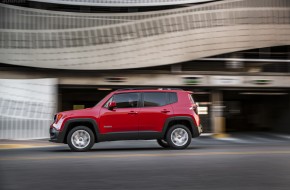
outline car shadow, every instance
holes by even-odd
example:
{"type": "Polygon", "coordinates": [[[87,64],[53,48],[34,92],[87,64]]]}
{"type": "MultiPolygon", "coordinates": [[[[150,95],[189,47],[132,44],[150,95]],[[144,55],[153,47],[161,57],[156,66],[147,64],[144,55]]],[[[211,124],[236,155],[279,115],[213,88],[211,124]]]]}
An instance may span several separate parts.
{"type": "MultiPolygon", "coordinates": [[[[159,151],[165,152],[178,151],[195,150],[199,149],[203,149],[206,147],[189,147],[183,150],[167,149],[168,148],[156,147],[142,147],[138,148],[138,147],[127,148],[121,147],[123,148],[100,148],[94,147],[90,150],[86,152],[139,152],[154,151],[158,152],[159,151]]],[[[73,152],[68,148],[64,148],[66,149],[51,149],[46,151],[50,152],[54,152],[58,153],[63,152],[73,152]]]]}

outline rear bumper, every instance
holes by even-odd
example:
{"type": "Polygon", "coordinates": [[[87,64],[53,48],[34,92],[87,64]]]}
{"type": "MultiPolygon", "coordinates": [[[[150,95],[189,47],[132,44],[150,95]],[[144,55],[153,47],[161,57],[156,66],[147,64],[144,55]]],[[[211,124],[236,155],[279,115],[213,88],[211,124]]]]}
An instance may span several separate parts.
{"type": "Polygon", "coordinates": [[[193,138],[198,137],[199,137],[202,132],[202,125],[198,125],[200,126],[194,126],[193,129],[193,135],[192,133],[193,137],[193,138]]]}
{"type": "Polygon", "coordinates": [[[202,125],[200,125],[197,127],[198,129],[199,134],[201,134],[203,131],[202,125]]]}

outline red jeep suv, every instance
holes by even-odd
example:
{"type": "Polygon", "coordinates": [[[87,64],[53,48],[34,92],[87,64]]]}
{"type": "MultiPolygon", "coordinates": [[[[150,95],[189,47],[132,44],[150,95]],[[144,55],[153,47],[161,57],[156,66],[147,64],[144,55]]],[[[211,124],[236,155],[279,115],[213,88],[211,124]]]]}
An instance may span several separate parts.
{"type": "Polygon", "coordinates": [[[54,122],[50,127],[50,141],[60,143],[66,143],[74,151],[88,151],[95,143],[104,141],[127,140],[142,140],[157,139],[158,144],[165,148],[182,149],[186,148],[190,144],[193,137],[198,137],[202,131],[196,105],[192,97],[192,92],[186,91],[179,89],[168,89],[161,88],[157,89],[123,89],[115,91],[109,94],[94,107],[86,109],[61,112],[55,115],[54,122]]]}

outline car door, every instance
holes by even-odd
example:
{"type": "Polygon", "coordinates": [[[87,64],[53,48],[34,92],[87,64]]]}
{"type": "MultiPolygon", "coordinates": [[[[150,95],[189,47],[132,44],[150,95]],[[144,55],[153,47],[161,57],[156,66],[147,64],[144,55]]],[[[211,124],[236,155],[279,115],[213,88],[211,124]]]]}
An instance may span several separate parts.
{"type": "Polygon", "coordinates": [[[100,113],[100,130],[102,134],[115,133],[119,133],[134,132],[138,133],[138,116],[139,111],[140,97],[141,97],[140,93],[120,93],[113,95],[113,97],[109,99],[109,101],[101,108],[100,113]],[[108,102],[109,102],[112,101],[116,102],[116,106],[113,110],[109,110],[108,107],[108,102]]]}
{"type": "Polygon", "coordinates": [[[142,106],[139,112],[139,131],[140,133],[149,131],[152,132],[161,132],[163,128],[165,122],[169,115],[173,114],[173,110],[171,105],[169,103],[168,98],[168,93],[164,92],[145,92],[143,93],[142,94],[142,106]]]}

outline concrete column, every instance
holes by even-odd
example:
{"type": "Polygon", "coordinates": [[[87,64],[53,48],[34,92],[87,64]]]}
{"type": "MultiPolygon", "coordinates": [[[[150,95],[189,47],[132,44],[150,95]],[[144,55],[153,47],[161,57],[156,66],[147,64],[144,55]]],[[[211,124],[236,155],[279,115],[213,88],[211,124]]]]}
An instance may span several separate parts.
{"type": "Polygon", "coordinates": [[[211,95],[212,109],[211,118],[212,122],[212,132],[213,132],[215,137],[225,137],[225,119],[223,113],[224,109],[223,100],[223,95],[222,91],[214,90],[211,95]]]}

